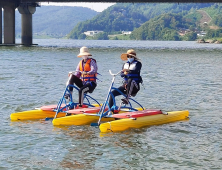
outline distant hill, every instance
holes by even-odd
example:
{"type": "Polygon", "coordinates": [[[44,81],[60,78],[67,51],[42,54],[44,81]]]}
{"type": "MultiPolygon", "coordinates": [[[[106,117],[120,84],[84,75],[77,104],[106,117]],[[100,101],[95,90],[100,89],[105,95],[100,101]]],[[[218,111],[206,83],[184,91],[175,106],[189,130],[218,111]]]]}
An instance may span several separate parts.
{"type": "Polygon", "coordinates": [[[201,15],[202,16],[200,20],[200,25],[203,26],[205,22],[206,23],[210,23],[212,19],[206,11],[202,10],[197,10],[197,13],[198,11],[201,15]]]}
{"type": "Polygon", "coordinates": [[[185,13],[182,12],[177,14],[171,13],[163,14],[152,19],[146,22],[140,27],[134,30],[130,36],[131,39],[144,40],[197,40],[197,33],[202,39],[204,35],[206,39],[207,38],[217,38],[222,37],[222,29],[218,29],[222,26],[222,18],[221,14],[222,10],[222,5],[214,4],[212,6],[204,8],[198,9],[200,10],[194,9],[189,10],[185,13]]]}
{"type": "Polygon", "coordinates": [[[207,15],[210,19],[207,23],[212,26],[214,25],[217,26],[222,27],[222,14],[221,16],[222,10],[222,4],[215,4],[207,8],[203,8],[202,10],[206,12],[204,13],[207,13],[207,15]]]}
{"type": "MultiPolygon", "coordinates": [[[[67,35],[76,25],[79,22],[85,21],[92,18],[98,14],[99,13],[95,11],[88,8],[82,7],[77,7],[57,6],[40,6],[42,7],[37,7],[36,10],[35,14],[33,16],[33,34],[49,34],[63,36],[67,35]]],[[[21,33],[21,17],[20,13],[16,10],[16,35],[22,34],[21,33]]]]}
{"type": "Polygon", "coordinates": [[[221,16],[222,10],[222,4],[216,3],[210,7],[201,9],[206,12],[208,16],[211,20],[210,20],[204,24],[204,28],[206,31],[207,32],[205,38],[208,38],[216,40],[216,39],[222,42],[222,14],[221,16]]]}
{"type": "Polygon", "coordinates": [[[169,13],[167,14],[163,14],[152,19],[146,22],[140,27],[134,30],[131,35],[131,39],[142,40],[172,40],[176,41],[183,40],[180,38],[182,38],[179,34],[179,30],[186,30],[193,26],[194,29],[196,26],[195,22],[192,21],[194,20],[186,19],[181,13],[177,14],[169,13]]]}
{"type": "Polygon", "coordinates": [[[189,3],[185,4],[169,3],[133,3],[135,4],[129,3],[122,3],[111,6],[93,18],[89,20],[78,23],[69,34],[68,38],[78,39],[78,38],[82,37],[81,34],[86,31],[93,30],[100,30],[105,32],[110,33],[121,31],[132,31],[151,19],[162,14],[171,13],[181,13],[185,15],[187,14],[187,12],[193,9],[195,10],[207,7],[210,7],[214,3],[189,3]]]}

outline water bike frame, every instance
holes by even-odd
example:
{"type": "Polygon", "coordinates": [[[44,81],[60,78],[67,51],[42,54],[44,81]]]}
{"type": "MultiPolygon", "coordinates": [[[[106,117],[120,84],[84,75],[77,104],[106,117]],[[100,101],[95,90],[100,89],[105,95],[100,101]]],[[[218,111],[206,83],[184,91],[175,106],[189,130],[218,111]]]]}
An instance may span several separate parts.
{"type": "MultiPolygon", "coordinates": [[[[73,99],[72,94],[69,89],[69,87],[73,87],[75,89],[79,92],[79,88],[74,85],[67,85],[62,97],[59,101],[55,110],[54,110],[56,113],[54,119],[57,117],[58,113],[63,112],[68,113],[65,111],[68,111],[70,109],[75,109],[79,103],[77,103],[73,102],[73,99]],[[70,97],[69,100],[71,101],[67,102],[67,100],[65,98],[66,93],[67,95],[68,93],[70,97]],[[65,106],[61,107],[64,102],[65,106]]],[[[85,98],[87,101],[87,103],[84,103],[82,104],[90,107],[95,107],[95,106],[91,104],[90,99],[96,103],[100,106],[101,106],[99,102],[95,99],[89,95],[88,95],[85,93],[84,92],[84,97],[83,102],[85,98]]]]}
{"type": "Polygon", "coordinates": [[[108,94],[106,99],[97,115],[100,116],[98,123],[92,123],[91,126],[99,126],[100,124],[100,120],[101,122],[102,117],[108,117],[113,114],[113,109],[117,109],[118,108],[118,111],[120,111],[120,109],[130,109],[127,111],[138,111],[137,109],[133,108],[131,103],[130,101],[132,101],[139,105],[142,109],[143,110],[144,110],[143,106],[135,100],[131,98],[129,98],[129,107],[128,105],[127,107],[125,103],[122,107],[122,104],[124,103],[120,103],[120,105],[121,106],[117,107],[116,102],[114,95],[112,94],[112,90],[117,90],[120,94],[121,95],[125,97],[127,96],[123,93],[117,88],[113,87],[115,79],[115,77],[121,73],[122,71],[117,72],[119,73],[113,74],[110,69],[109,72],[113,77],[112,80],[110,87],[108,91],[108,94]],[[108,101],[111,94],[112,96],[113,101],[113,105],[110,109],[110,107],[108,103],[108,101]],[[105,109],[108,105],[108,111],[105,111],[105,109]]]}

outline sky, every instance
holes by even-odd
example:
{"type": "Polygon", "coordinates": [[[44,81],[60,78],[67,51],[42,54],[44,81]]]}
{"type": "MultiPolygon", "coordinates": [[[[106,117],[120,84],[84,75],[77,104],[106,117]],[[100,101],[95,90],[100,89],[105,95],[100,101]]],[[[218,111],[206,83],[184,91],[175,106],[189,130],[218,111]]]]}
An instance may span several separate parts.
{"type": "Polygon", "coordinates": [[[94,10],[98,12],[101,12],[110,6],[114,5],[116,3],[81,3],[83,2],[75,3],[58,3],[48,2],[50,3],[46,2],[42,2],[41,5],[43,6],[47,5],[54,6],[76,6],[87,7],[94,10]]]}

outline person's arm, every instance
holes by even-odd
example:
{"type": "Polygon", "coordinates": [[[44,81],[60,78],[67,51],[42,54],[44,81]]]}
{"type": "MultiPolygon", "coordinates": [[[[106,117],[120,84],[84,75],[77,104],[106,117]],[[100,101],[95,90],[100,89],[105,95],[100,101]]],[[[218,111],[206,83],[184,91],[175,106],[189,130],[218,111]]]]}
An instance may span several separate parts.
{"type": "Polygon", "coordinates": [[[124,69],[124,65],[126,64],[123,64],[122,69],[120,76],[123,77],[127,76],[126,75],[125,73],[126,69],[124,69]]]}
{"type": "Polygon", "coordinates": [[[74,75],[78,77],[78,79],[81,75],[80,68],[80,63],[81,63],[80,61],[76,68],[76,71],[74,75]]]}

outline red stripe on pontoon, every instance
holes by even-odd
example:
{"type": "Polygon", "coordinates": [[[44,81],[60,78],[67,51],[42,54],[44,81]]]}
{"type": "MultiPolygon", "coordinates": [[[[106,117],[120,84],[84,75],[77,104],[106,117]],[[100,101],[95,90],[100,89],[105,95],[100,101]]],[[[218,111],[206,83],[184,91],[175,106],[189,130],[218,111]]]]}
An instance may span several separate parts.
{"type": "Polygon", "coordinates": [[[158,114],[162,114],[162,111],[160,110],[146,109],[148,110],[137,111],[133,112],[129,112],[125,113],[117,114],[112,115],[112,117],[117,118],[136,118],[141,117],[154,115],[158,114]]]}
{"type": "MultiPolygon", "coordinates": [[[[69,110],[68,113],[80,114],[85,113],[94,113],[99,112],[101,107],[94,107],[90,108],[82,108],[73,110],[69,110]]],[[[105,110],[106,111],[109,109],[106,107],[105,110]]]]}

